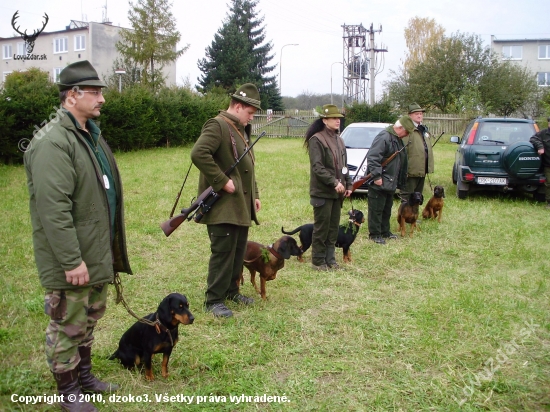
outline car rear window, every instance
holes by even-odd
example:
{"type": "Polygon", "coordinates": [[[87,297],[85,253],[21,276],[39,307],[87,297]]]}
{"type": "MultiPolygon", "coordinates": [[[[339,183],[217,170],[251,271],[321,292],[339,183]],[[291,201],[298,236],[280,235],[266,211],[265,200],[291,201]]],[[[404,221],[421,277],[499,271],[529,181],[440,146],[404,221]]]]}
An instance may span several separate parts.
{"type": "Polygon", "coordinates": [[[342,137],[344,141],[347,148],[370,148],[371,145],[374,139],[384,128],[368,127],[355,127],[353,128],[348,128],[343,132],[342,137]]]}
{"type": "Polygon", "coordinates": [[[509,145],[521,141],[529,141],[530,137],[535,134],[535,130],[533,124],[527,123],[508,123],[484,122],[479,125],[475,141],[475,144],[486,145],[509,145]]]}

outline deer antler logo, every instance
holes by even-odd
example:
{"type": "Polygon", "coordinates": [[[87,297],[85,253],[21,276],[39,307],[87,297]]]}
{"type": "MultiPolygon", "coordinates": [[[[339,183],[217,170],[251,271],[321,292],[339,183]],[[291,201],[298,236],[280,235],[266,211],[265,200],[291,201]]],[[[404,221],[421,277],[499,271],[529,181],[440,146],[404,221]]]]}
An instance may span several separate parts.
{"type": "Polygon", "coordinates": [[[16,11],[13,16],[11,22],[14,29],[17,33],[21,35],[25,42],[27,54],[31,54],[34,48],[35,41],[39,34],[43,31],[47,24],[49,20],[48,14],[44,13],[45,20],[41,29],[34,30],[32,35],[28,35],[26,29],[23,33],[19,30],[19,26],[15,28],[16,21],[18,17],[18,11],[16,11]]]}

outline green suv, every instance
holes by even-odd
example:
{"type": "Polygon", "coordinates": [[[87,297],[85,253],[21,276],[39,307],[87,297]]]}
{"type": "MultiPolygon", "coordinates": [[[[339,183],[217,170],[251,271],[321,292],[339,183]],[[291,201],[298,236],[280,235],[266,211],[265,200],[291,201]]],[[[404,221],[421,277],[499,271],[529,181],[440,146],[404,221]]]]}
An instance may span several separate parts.
{"type": "Polygon", "coordinates": [[[459,144],[456,154],[452,174],[453,183],[457,185],[456,193],[458,198],[465,199],[472,191],[485,191],[489,190],[502,192],[515,191],[532,193],[536,201],[545,201],[544,184],[546,180],[543,172],[540,158],[529,140],[539,129],[533,120],[526,119],[504,118],[477,118],[469,123],[462,137],[452,136],[451,142],[459,144]]]}

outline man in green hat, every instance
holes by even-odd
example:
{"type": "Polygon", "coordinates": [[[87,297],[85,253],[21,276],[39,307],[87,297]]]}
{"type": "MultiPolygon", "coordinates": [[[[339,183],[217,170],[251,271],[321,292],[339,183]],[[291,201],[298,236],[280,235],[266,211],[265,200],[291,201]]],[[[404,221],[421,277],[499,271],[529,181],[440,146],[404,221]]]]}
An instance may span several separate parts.
{"type": "Polygon", "coordinates": [[[99,381],[91,372],[91,347],[94,340],[94,327],[106,311],[107,285],[113,281],[115,272],[131,273],[126,247],[123,212],[122,185],[114,157],[93,119],[99,116],[104,102],[102,88],[106,86],[99,78],[96,71],[88,61],[80,61],[63,68],[59,77],[61,107],[54,119],[35,134],[24,157],[30,201],[30,211],[33,234],[34,253],[40,281],[45,290],[45,312],[51,319],[46,331],[46,357],[57,384],[59,394],[63,395],[62,408],[68,411],[97,411],[94,405],[82,400],[82,392],[106,393],[116,390],[119,386],[99,381]]]}
{"type": "Polygon", "coordinates": [[[368,196],[368,220],[369,238],[378,244],[385,244],[387,239],[397,239],[397,236],[390,231],[390,220],[394,194],[397,188],[403,189],[406,182],[407,166],[407,156],[404,150],[383,168],[382,162],[396,152],[404,148],[403,140],[415,130],[411,119],[407,116],[403,116],[394,125],[389,126],[375,137],[367,154],[367,169],[366,174],[371,173],[373,182],[369,187],[368,196]]]}
{"type": "Polygon", "coordinates": [[[424,184],[426,175],[434,172],[434,165],[433,152],[429,133],[427,127],[422,124],[424,114],[425,110],[416,103],[412,103],[408,109],[408,114],[414,125],[414,131],[404,138],[403,143],[408,146],[406,149],[408,157],[408,169],[407,182],[405,188],[402,192],[402,196],[405,198],[407,194],[415,192],[423,193],[424,184]]]}
{"type": "Polygon", "coordinates": [[[245,255],[249,228],[252,221],[259,225],[256,215],[261,206],[255,175],[255,157],[252,150],[241,160],[229,177],[225,173],[236,161],[250,144],[251,132],[251,123],[255,113],[260,107],[260,95],[255,85],[248,83],[241,86],[231,97],[229,108],[208,121],[204,124],[200,135],[191,152],[191,160],[200,171],[198,194],[203,193],[210,185],[214,191],[222,194],[211,210],[199,221],[206,225],[211,244],[211,254],[208,267],[207,288],[205,295],[205,310],[212,313],[215,317],[231,317],[233,313],[225,304],[226,300],[245,305],[252,305],[254,300],[239,293],[239,280],[245,255]]]}

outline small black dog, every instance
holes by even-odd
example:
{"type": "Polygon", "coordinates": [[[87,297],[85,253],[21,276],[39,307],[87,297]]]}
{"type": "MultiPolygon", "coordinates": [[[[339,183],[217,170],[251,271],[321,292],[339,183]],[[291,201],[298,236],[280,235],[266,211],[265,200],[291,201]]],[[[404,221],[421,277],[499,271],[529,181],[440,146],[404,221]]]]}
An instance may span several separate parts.
{"type": "MultiPolygon", "coordinates": [[[[349,218],[349,222],[347,227],[340,226],[339,228],[336,246],[343,249],[343,262],[351,262],[351,257],[350,246],[354,241],[361,224],[365,221],[363,212],[357,210],[351,210],[348,212],[349,218]]],[[[305,224],[287,233],[282,226],[281,230],[283,234],[291,235],[300,232],[299,237],[301,243],[300,248],[302,253],[298,255],[298,259],[300,262],[304,262],[303,255],[309,248],[312,242],[313,224],[305,224]]]]}
{"type": "Polygon", "coordinates": [[[126,368],[131,368],[136,365],[141,366],[142,362],[145,366],[145,376],[147,380],[154,380],[152,369],[152,355],[156,353],[163,353],[162,370],[162,376],[166,378],[168,374],[168,361],[174,346],[178,339],[178,324],[188,325],[193,323],[194,317],[190,311],[188,302],[186,297],[178,293],[171,293],[162,300],[156,312],[148,315],[143,319],[153,322],[158,322],[154,326],[138,321],[131,326],[121,337],[118,349],[111,355],[110,360],[119,359],[126,368]]]}
{"type": "Polygon", "coordinates": [[[397,220],[399,224],[398,232],[399,230],[404,238],[406,231],[406,223],[409,223],[411,225],[410,236],[411,238],[415,229],[421,230],[416,224],[419,214],[419,206],[423,204],[423,195],[419,192],[412,192],[409,196],[406,202],[402,202],[398,210],[397,220]]]}

